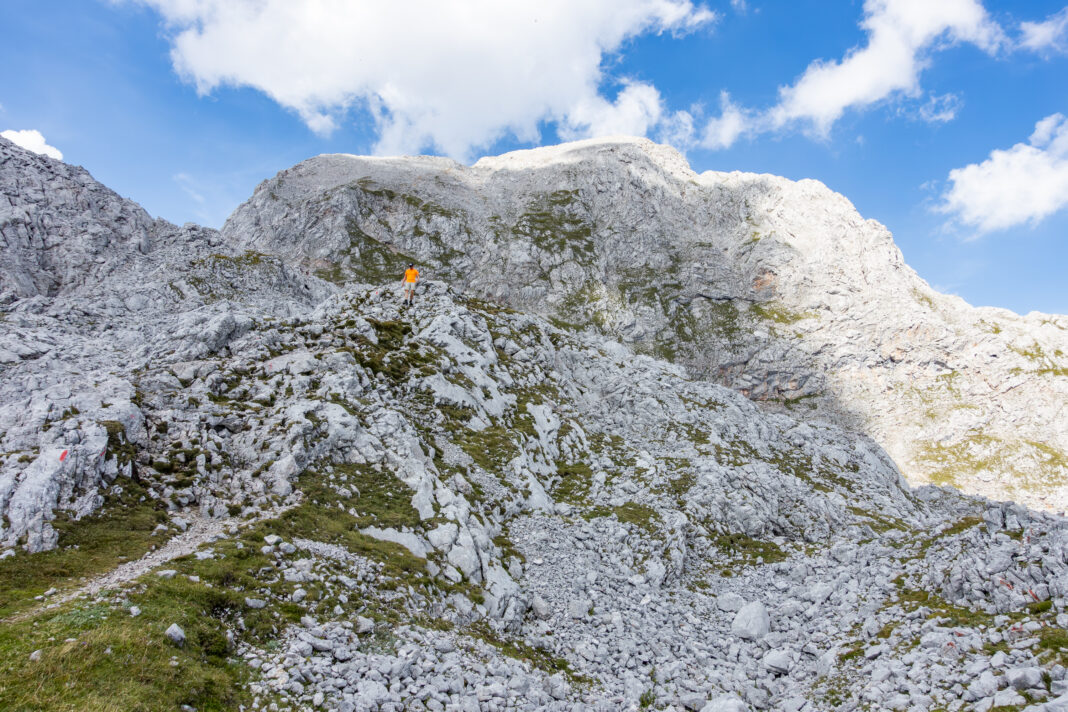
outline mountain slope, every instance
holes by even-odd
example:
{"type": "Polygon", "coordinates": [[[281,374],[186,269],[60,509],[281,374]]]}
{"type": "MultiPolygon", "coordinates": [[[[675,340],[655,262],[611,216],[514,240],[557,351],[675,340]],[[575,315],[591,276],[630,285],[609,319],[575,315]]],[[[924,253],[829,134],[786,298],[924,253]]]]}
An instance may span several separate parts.
{"type": "Polygon", "coordinates": [[[976,308],[932,290],[907,265],[884,227],[861,218],[847,201],[816,182],[734,173],[693,173],[676,151],[638,139],[609,139],[574,143],[482,159],[470,169],[440,158],[382,159],[337,155],[312,158],[263,183],[222,228],[226,239],[266,253],[293,255],[320,275],[338,282],[391,278],[409,259],[461,289],[622,339],[639,351],[675,360],[695,374],[729,386],[758,401],[820,415],[873,435],[914,483],[934,482],[1059,511],[1068,501],[1068,318],[976,308]]]}
{"type": "MultiPolygon", "coordinates": [[[[221,234],[188,226],[148,249],[104,252],[101,279],[13,299],[3,307],[0,389],[0,708],[25,710],[324,709],[355,710],[796,710],[1022,708],[1029,700],[1052,699],[1029,712],[1052,712],[1067,703],[1064,628],[1068,620],[1068,526],[1063,518],[936,487],[909,488],[885,450],[864,434],[782,409],[781,413],[612,338],[474,297],[437,279],[424,281],[414,307],[401,307],[393,281],[335,286],[299,269],[301,242],[272,256],[233,236],[234,222],[221,234]]],[[[42,171],[26,153],[9,149],[0,184],[19,186],[21,170],[42,171]]],[[[352,258],[361,270],[385,269],[402,256],[381,245],[352,258]]],[[[45,189],[27,219],[42,226],[51,219],[45,189]]],[[[58,168],[38,176],[62,195],[70,173],[58,168]]],[[[569,241],[595,235],[574,225],[564,230],[569,241]]],[[[338,220],[339,213],[324,203],[320,220],[338,220]]],[[[95,229],[122,231],[104,215],[95,229]]]]}

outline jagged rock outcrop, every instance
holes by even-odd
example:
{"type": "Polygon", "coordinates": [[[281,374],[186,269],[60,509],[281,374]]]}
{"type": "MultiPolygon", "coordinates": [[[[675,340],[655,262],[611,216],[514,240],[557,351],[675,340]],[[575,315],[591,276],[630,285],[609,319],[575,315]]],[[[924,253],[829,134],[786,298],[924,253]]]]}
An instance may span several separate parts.
{"type": "Polygon", "coordinates": [[[675,150],[636,138],[578,142],[485,158],[470,168],[439,158],[386,159],[336,155],[312,158],[265,181],[223,226],[225,238],[264,252],[294,256],[329,280],[379,280],[394,277],[409,259],[465,291],[602,332],[644,351],[683,363],[695,375],[723,383],[753,398],[837,421],[874,436],[914,483],[933,482],[1060,511],[1068,502],[1068,317],[970,307],[958,298],[936,293],[907,266],[885,227],[860,217],[848,200],[812,180],[794,182],[772,176],[692,171],[675,150]]]}
{"type": "Polygon", "coordinates": [[[0,195],[4,196],[0,210],[0,302],[38,295],[53,296],[105,278],[113,270],[122,265],[129,253],[148,253],[158,232],[174,227],[154,220],[136,203],[122,198],[93,179],[85,170],[45,156],[22,150],[6,139],[0,137],[0,195]]]}
{"type": "Polygon", "coordinates": [[[216,353],[247,331],[255,319],[286,316],[304,310],[334,291],[330,285],[294,270],[278,258],[224,248],[217,232],[190,224],[181,228],[152,218],[138,205],[115,195],[83,170],[21,149],[0,138],[0,190],[6,198],[0,206],[0,290],[5,307],[0,326],[0,541],[6,547],[22,539],[30,551],[52,548],[57,540],[51,521],[58,511],[79,518],[95,510],[102,500],[98,491],[120,472],[131,475],[131,449],[148,446],[134,373],[160,357],[193,359],[216,353]]]}

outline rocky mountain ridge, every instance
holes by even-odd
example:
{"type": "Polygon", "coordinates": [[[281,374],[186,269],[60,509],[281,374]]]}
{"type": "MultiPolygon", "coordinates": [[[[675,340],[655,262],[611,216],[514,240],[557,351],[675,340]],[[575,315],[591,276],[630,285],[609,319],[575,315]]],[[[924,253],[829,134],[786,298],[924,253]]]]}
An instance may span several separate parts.
{"type": "Polygon", "coordinates": [[[1060,512],[1068,502],[1068,355],[1068,317],[1035,313],[1021,318],[1005,310],[973,307],[931,289],[906,264],[885,227],[860,217],[851,204],[819,183],[737,173],[694,173],[676,151],[645,139],[596,139],[482,159],[471,168],[438,158],[385,159],[338,155],[312,158],[263,183],[222,228],[227,240],[263,252],[293,255],[322,276],[338,283],[384,279],[410,259],[467,292],[594,330],[686,366],[693,375],[726,384],[754,399],[830,419],[874,436],[913,483],[933,482],[1060,512]]]}
{"type": "MultiPolygon", "coordinates": [[[[1050,712],[1068,707],[1064,629],[1068,622],[1068,530],[1064,518],[933,487],[910,488],[883,447],[860,432],[783,407],[779,413],[670,361],[566,321],[501,306],[500,301],[553,299],[540,281],[508,285],[473,263],[470,281],[427,279],[413,308],[400,307],[392,265],[408,254],[371,241],[341,264],[310,254],[306,266],[341,282],[348,270],[382,270],[382,279],[338,284],[302,270],[300,257],[311,242],[270,247],[238,229],[255,212],[243,207],[221,232],[142,221],[123,234],[138,209],[71,168],[1,143],[0,186],[9,206],[0,217],[5,267],[9,250],[22,261],[8,272],[0,339],[0,707],[15,709],[114,709],[567,710],[688,710],[1021,709],[1050,712]],[[46,260],[29,254],[52,241],[50,195],[79,208],[64,239],[75,243],[46,260]],[[99,280],[67,278],[89,263],[99,265],[99,280]],[[85,243],[111,229],[127,238],[85,243]],[[122,577],[123,562],[151,562],[122,577]],[[497,289],[499,302],[473,296],[497,289]]],[[[366,185],[339,192],[413,206],[411,201],[366,185]]],[[[429,166],[450,175],[444,160],[369,161],[373,165],[429,166]]],[[[335,197],[323,202],[320,223],[345,219],[335,197]]],[[[266,210],[252,229],[271,236],[271,221],[295,219],[266,210]]],[[[566,258],[547,272],[564,276],[575,267],[566,258]]],[[[537,153],[556,172],[560,156],[537,153]]],[[[271,199],[267,183],[252,200],[271,199]]]]}

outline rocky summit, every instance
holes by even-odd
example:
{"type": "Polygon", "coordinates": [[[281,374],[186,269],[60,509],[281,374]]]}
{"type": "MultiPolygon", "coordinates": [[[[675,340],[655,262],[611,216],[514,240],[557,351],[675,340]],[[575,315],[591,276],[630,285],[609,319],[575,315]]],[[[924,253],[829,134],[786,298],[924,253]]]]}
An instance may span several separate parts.
{"type": "Polygon", "coordinates": [[[1064,518],[1068,318],[975,308],[933,291],[904,264],[888,233],[818,183],[739,174],[694,174],[673,150],[634,138],[590,141],[487,158],[468,168],[443,159],[320,156],[265,181],[220,231],[157,220],[75,168],[0,141],[0,599],[0,708],[15,710],[663,710],[667,711],[1068,710],[1068,527],[1064,518]],[[409,261],[423,272],[413,306],[401,304],[398,279],[409,261]]]}

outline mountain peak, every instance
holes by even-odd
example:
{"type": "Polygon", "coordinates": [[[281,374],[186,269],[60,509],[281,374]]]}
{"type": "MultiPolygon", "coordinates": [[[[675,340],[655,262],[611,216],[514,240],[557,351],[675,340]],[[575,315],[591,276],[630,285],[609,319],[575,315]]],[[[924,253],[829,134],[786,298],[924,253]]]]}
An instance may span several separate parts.
{"type": "Polygon", "coordinates": [[[607,136],[562,143],[555,145],[513,151],[496,156],[482,157],[472,167],[494,170],[519,170],[557,165],[575,164],[599,158],[613,160],[632,160],[636,154],[642,154],[663,170],[681,180],[691,180],[697,177],[682,154],[671,146],[656,143],[644,137],[626,136],[607,136]]]}

